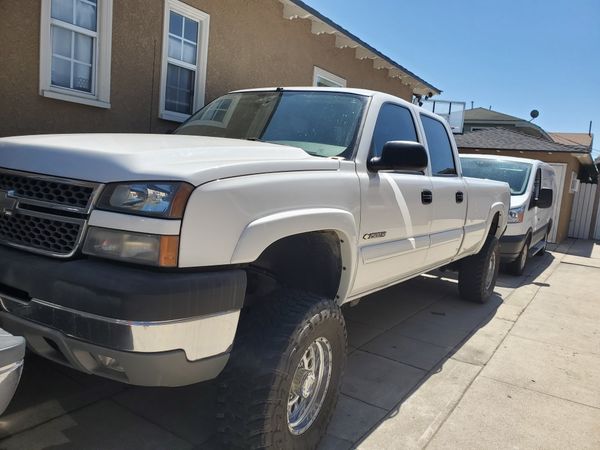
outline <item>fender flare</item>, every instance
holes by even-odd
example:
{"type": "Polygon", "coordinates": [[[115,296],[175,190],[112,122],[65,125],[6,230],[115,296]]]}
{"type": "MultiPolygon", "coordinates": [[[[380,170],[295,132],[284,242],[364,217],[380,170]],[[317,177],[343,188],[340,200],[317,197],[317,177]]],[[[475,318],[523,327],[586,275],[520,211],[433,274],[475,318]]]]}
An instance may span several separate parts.
{"type": "Polygon", "coordinates": [[[299,234],[318,231],[333,231],[337,233],[341,242],[340,246],[343,266],[347,269],[342,272],[338,294],[341,303],[348,294],[357,268],[357,226],[353,214],[347,211],[333,208],[309,208],[280,212],[257,219],[248,224],[242,232],[231,258],[231,264],[241,264],[255,261],[272,244],[286,237],[299,234]]]}
{"type": "Polygon", "coordinates": [[[476,249],[475,253],[477,253],[483,248],[493,222],[495,215],[499,212],[499,218],[498,227],[496,231],[495,236],[499,239],[505,231],[508,222],[507,212],[504,203],[500,202],[496,202],[492,204],[487,220],[485,228],[486,233],[480,244],[476,249]]]}

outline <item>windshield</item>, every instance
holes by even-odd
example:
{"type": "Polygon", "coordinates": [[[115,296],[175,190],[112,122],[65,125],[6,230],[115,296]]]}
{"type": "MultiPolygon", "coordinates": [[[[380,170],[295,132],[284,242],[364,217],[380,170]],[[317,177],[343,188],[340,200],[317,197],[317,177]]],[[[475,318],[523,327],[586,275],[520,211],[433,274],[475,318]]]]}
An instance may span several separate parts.
{"type": "Polygon", "coordinates": [[[469,158],[461,157],[461,163],[463,175],[469,177],[480,178],[506,182],[510,187],[511,195],[520,195],[524,193],[526,189],[532,165],[529,163],[497,159],[487,159],[469,158]]]}
{"type": "Polygon", "coordinates": [[[240,139],[256,140],[299,147],[311,155],[326,157],[351,157],[359,125],[366,103],[366,97],[346,93],[303,91],[251,92],[229,94],[219,98],[197,112],[176,130],[174,134],[196,135],[240,139]]]}

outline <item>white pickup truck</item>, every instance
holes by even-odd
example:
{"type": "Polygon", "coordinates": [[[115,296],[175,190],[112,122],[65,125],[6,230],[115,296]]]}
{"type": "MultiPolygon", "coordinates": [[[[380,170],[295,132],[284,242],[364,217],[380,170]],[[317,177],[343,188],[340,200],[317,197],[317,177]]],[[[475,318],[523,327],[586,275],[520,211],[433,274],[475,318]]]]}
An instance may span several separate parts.
{"type": "Polygon", "coordinates": [[[188,385],[220,376],[219,428],[226,447],[314,448],[323,435],[336,403],[346,355],[346,331],[340,305],[448,264],[459,272],[459,293],[468,300],[484,303],[493,291],[498,271],[498,240],[506,227],[510,198],[508,184],[462,177],[456,146],[449,127],[441,118],[405,101],[383,93],[355,89],[281,88],[233,92],[212,102],[169,135],[99,134],[27,136],[0,139],[0,320],[2,328],[25,337],[31,351],[82,371],[137,385],[158,386],[188,385]]]}

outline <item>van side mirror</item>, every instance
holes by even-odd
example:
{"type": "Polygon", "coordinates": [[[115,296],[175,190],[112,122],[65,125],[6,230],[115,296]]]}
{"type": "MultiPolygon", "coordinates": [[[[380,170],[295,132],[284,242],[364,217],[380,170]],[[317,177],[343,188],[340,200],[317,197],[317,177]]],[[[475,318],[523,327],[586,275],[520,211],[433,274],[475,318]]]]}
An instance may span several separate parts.
{"type": "Polygon", "coordinates": [[[536,206],[543,209],[551,207],[553,202],[553,189],[543,188],[540,192],[539,196],[535,203],[536,206]]]}
{"type": "Polygon", "coordinates": [[[389,141],[384,145],[380,156],[371,157],[367,164],[367,168],[371,171],[390,170],[407,171],[422,172],[427,168],[428,162],[428,157],[427,152],[422,144],[410,141],[389,141]]]}

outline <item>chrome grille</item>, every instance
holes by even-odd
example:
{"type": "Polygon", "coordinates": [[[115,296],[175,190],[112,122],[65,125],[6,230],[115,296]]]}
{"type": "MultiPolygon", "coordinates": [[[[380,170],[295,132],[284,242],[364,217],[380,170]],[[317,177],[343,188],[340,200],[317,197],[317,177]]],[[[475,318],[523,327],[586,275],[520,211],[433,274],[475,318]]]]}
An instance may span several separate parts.
{"type": "Polygon", "coordinates": [[[8,170],[0,168],[0,243],[34,252],[57,257],[70,257],[76,253],[85,231],[89,212],[101,186],[90,183],[8,170]]]}
{"type": "Polygon", "coordinates": [[[94,191],[94,187],[87,184],[71,184],[52,178],[40,176],[26,176],[13,172],[8,172],[0,171],[0,189],[11,192],[16,197],[52,204],[59,206],[65,206],[83,210],[87,209],[89,205],[94,191]]]}

